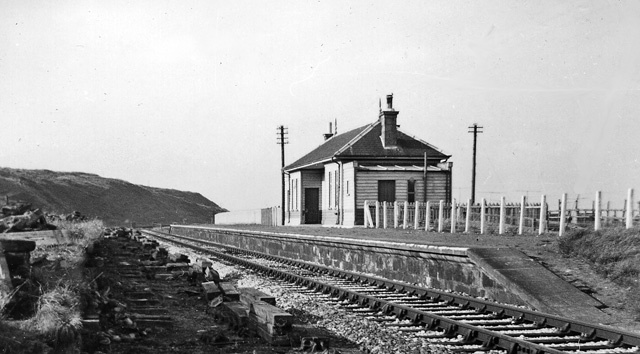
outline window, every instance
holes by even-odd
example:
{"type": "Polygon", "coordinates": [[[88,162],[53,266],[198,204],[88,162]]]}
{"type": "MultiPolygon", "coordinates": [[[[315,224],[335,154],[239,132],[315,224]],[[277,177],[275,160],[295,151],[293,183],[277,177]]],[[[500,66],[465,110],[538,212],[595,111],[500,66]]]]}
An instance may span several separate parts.
{"type": "Polygon", "coordinates": [[[290,182],[290,200],[291,210],[298,210],[298,190],[297,179],[291,179],[290,182]]]}
{"type": "Polygon", "coordinates": [[[334,172],[334,193],[335,193],[334,197],[334,201],[336,209],[340,208],[339,207],[339,188],[338,175],[338,171],[334,172]]]}
{"type": "Polygon", "coordinates": [[[347,196],[350,196],[349,179],[348,181],[347,179],[346,184],[346,189],[345,191],[347,196]]]}
{"type": "Polygon", "coordinates": [[[378,202],[395,202],[395,180],[378,180],[378,202]]]}
{"type": "Polygon", "coordinates": [[[410,204],[411,203],[415,202],[415,180],[411,179],[409,181],[408,179],[407,191],[408,195],[407,196],[407,200],[410,204]]]}
{"type": "Polygon", "coordinates": [[[332,209],[332,194],[333,196],[332,189],[332,173],[330,170],[328,173],[327,185],[328,183],[328,203],[327,205],[328,209],[332,209]]]}

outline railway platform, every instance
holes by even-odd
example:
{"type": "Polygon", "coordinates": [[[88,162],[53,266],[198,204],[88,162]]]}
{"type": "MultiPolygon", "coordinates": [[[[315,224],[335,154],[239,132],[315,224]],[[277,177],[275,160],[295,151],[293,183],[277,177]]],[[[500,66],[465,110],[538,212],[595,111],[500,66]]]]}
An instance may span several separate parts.
{"type": "Polygon", "coordinates": [[[539,311],[589,322],[604,324],[610,323],[609,315],[600,310],[602,303],[564,280],[522,252],[508,245],[508,239],[502,244],[498,242],[480,242],[475,235],[447,235],[446,239],[439,235],[405,232],[399,238],[397,233],[382,232],[372,233],[366,229],[354,230],[323,228],[312,228],[302,229],[285,227],[267,228],[253,226],[222,227],[211,225],[171,225],[170,230],[174,234],[199,238],[246,249],[293,259],[298,259],[350,271],[368,273],[413,284],[458,292],[531,308],[539,311]],[[473,237],[477,242],[468,242],[473,237]]]}

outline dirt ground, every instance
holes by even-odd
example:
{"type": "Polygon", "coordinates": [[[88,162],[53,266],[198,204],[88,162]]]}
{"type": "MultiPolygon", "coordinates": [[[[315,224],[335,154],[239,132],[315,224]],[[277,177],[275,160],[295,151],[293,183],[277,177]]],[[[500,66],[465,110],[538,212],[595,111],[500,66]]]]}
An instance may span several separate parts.
{"type": "MultiPolygon", "coordinates": [[[[626,303],[626,298],[632,289],[620,286],[607,279],[596,272],[589,262],[579,258],[565,256],[559,250],[557,244],[557,234],[529,235],[515,235],[511,234],[503,235],[490,234],[486,235],[458,233],[444,233],[426,232],[422,230],[373,229],[357,228],[339,228],[307,226],[303,227],[272,227],[256,225],[240,225],[227,228],[258,231],[338,237],[396,242],[471,247],[510,247],[521,251],[576,287],[595,298],[606,306],[601,310],[611,316],[611,321],[608,325],[634,332],[640,333],[640,313],[626,303]]],[[[206,225],[213,227],[228,227],[219,225],[206,225]]]]}

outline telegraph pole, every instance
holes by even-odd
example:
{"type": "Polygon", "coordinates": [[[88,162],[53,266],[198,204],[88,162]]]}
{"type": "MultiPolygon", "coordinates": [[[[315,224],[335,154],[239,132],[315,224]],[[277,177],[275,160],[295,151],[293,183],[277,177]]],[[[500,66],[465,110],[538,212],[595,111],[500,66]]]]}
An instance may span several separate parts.
{"type": "Polygon", "coordinates": [[[476,174],[476,162],[477,140],[477,134],[484,132],[480,130],[484,128],[475,123],[474,122],[473,126],[467,127],[472,130],[468,131],[468,133],[473,133],[473,154],[472,171],[472,175],[471,198],[471,204],[475,204],[475,196],[476,174]]]}
{"type": "Polygon", "coordinates": [[[288,138],[287,136],[288,132],[288,128],[281,125],[281,126],[277,127],[277,142],[281,147],[281,205],[282,225],[286,224],[285,223],[285,175],[284,171],[285,161],[285,150],[284,145],[288,143],[288,138]]]}

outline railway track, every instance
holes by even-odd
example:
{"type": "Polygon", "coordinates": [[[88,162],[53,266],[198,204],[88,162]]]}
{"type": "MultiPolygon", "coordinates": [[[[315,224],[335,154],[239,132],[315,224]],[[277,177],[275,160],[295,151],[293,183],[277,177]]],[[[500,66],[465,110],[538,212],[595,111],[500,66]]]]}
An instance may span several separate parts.
{"type": "Polygon", "coordinates": [[[199,239],[147,230],[141,230],[143,235],[190,248],[288,282],[291,290],[312,295],[324,301],[337,304],[372,321],[396,328],[407,336],[423,339],[446,346],[453,351],[463,352],[503,350],[510,354],[521,353],[533,354],[578,352],[591,354],[622,353],[640,353],[640,335],[635,334],[608,327],[582,322],[512,306],[381,278],[255,252],[199,239]]]}

